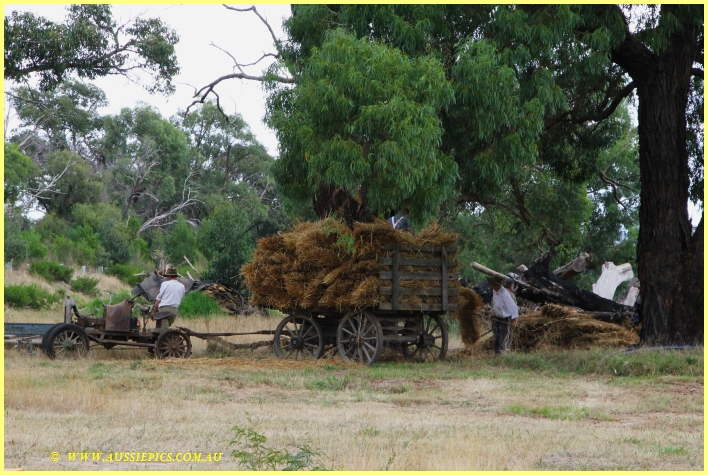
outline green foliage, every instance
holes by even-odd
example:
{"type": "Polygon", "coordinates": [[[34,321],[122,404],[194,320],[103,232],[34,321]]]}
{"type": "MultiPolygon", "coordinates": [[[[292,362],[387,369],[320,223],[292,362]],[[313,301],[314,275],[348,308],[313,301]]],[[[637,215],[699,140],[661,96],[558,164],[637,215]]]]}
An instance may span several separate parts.
{"type": "Polygon", "coordinates": [[[37,310],[47,309],[63,298],[58,294],[51,294],[34,283],[29,285],[14,285],[4,286],[4,301],[6,305],[16,308],[29,308],[37,310]]]}
{"type": "Polygon", "coordinates": [[[204,220],[199,231],[199,244],[201,252],[210,260],[210,268],[203,276],[203,280],[208,281],[213,280],[235,288],[240,288],[241,278],[240,269],[251,257],[252,252],[255,247],[255,236],[249,232],[249,227],[255,216],[247,214],[244,208],[228,202],[221,202],[213,211],[209,217],[204,220]]]}
{"type": "Polygon", "coordinates": [[[185,255],[192,262],[196,261],[198,253],[198,246],[195,229],[187,222],[184,215],[180,214],[174,227],[165,242],[166,246],[167,256],[172,263],[182,262],[185,255]]]}
{"type": "Polygon", "coordinates": [[[26,190],[31,179],[35,176],[37,169],[31,159],[22,153],[17,145],[5,143],[4,148],[4,194],[5,203],[14,204],[22,191],[26,190]]]}
{"type": "Polygon", "coordinates": [[[41,235],[34,230],[30,230],[28,231],[24,231],[21,233],[22,239],[26,241],[28,246],[28,254],[29,258],[37,258],[42,259],[46,257],[48,252],[47,247],[42,244],[41,239],[42,239],[41,235]]]}
{"type": "Polygon", "coordinates": [[[243,447],[232,450],[232,456],[238,461],[239,465],[248,470],[254,471],[267,470],[272,471],[279,470],[288,471],[311,470],[329,470],[320,465],[320,458],[322,454],[313,450],[307,445],[299,447],[297,453],[292,453],[286,449],[279,450],[266,446],[267,438],[251,429],[245,429],[234,426],[235,438],[229,444],[243,447]]]}
{"type": "Polygon", "coordinates": [[[134,275],[142,272],[143,270],[140,266],[131,264],[121,264],[117,263],[109,266],[105,269],[105,273],[116,277],[126,284],[133,286],[141,280],[141,278],[134,275]]]}
{"type": "Polygon", "coordinates": [[[99,283],[99,279],[85,276],[77,278],[71,282],[71,290],[76,292],[80,292],[86,295],[93,296],[97,296],[99,292],[96,288],[97,284],[99,283]]]}
{"type": "Polygon", "coordinates": [[[102,127],[102,120],[97,110],[108,105],[105,93],[96,86],[75,81],[68,81],[49,91],[38,91],[26,86],[16,87],[9,99],[17,112],[21,128],[19,134],[11,140],[28,142],[25,146],[29,153],[35,156],[41,153],[32,137],[40,137],[48,143],[52,149],[69,149],[78,154],[86,155],[90,154],[91,142],[97,130],[102,127]]]}
{"type": "Polygon", "coordinates": [[[155,210],[155,198],[159,199],[159,206],[166,209],[182,201],[185,182],[190,173],[190,150],[186,134],[160,115],[156,109],[142,105],[133,109],[125,108],[117,115],[104,117],[104,135],[101,145],[106,164],[111,166],[113,179],[116,185],[111,189],[111,198],[116,202],[122,203],[122,215],[126,218],[129,214],[142,215],[153,214],[155,210]]]}
{"type": "Polygon", "coordinates": [[[29,247],[26,241],[14,237],[8,238],[6,237],[4,241],[4,258],[6,262],[13,262],[16,266],[26,261],[29,255],[29,247]]]}
{"type": "Polygon", "coordinates": [[[29,12],[20,13],[14,12],[5,17],[4,31],[5,39],[5,51],[4,74],[6,79],[19,82],[32,73],[38,74],[40,87],[44,90],[51,90],[73,73],[89,79],[116,74],[128,75],[128,71],[139,69],[150,74],[151,78],[146,87],[151,92],[173,92],[172,78],[179,72],[174,47],[178,40],[177,34],[158,19],[138,17],[119,27],[113,18],[110,5],[70,5],[65,23],[55,23],[29,12]]]}
{"type": "Polygon", "coordinates": [[[54,261],[40,260],[36,260],[30,264],[29,269],[30,273],[38,275],[49,282],[55,282],[62,281],[66,283],[70,283],[73,275],[74,269],[70,267],[62,265],[54,261]]]}
{"type": "Polygon", "coordinates": [[[274,166],[274,175],[286,196],[295,199],[307,200],[322,186],[342,187],[352,195],[359,195],[373,212],[382,214],[389,209],[409,206],[415,220],[436,215],[438,204],[450,195],[456,176],[456,167],[451,158],[440,151],[443,130],[438,113],[453,102],[453,92],[440,63],[431,57],[408,58],[399,51],[365,39],[358,39],[341,29],[328,33],[321,47],[314,48],[298,79],[298,88],[282,88],[274,92],[269,99],[268,124],[276,130],[281,148],[281,156],[274,166]]]}
{"type": "Polygon", "coordinates": [[[66,150],[50,153],[44,168],[46,174],[37,179],[39,187],[50,179],[61,174],[61,179],[57,181],[56,192],[38,198],[38,203],[49,213],[53,213],[62,216],[68,215],[76,204],[83,203],[97,203],[100,199],[101,193],[103,188],[100,179],[87,163],[81,157],[70,151],[66,150]]]}
{"type": "Polygon", "coordinates": [[[180,316],[188,319],[198,317],[207,317],[223,313],[218,303],[210,296],[203,292],[188,292],[184,297],[179,306],[179,314],[180,316]]]}

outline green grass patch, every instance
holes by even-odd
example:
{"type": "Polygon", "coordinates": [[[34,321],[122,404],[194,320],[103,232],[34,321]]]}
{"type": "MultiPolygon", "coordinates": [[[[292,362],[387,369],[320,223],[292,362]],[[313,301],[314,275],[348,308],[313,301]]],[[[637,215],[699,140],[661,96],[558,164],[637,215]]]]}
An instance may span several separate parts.
{"type": "Polygon", "coordinates": [[[659,453],[669,455],[688,455],[689,451],[682,446],[668,446],[664,447],[658,447],[657,450],[659,453]]]}
{"type": "Polygon", "coordinates": [[[116,277],[123,282],[131,286],[134,286],[143,279],[134,275],[143,272],[142,267],[138,265],[128,264],[114,264],[106,268],[105,273],[116,277]]]}
{"type": "Polygon", "coordinates": [[[206,317],[223,313],[218,303],[210,296],[203,292],[189,292],[184,297],[179,307],[179,316],[188,319],[198,317],[206,317]]]}
{"type": "Polygon", "coordinates": [[[71,282],[71,289],[76,292],[80,292],[86,295],[93,296],[98,296],[98,291],[96,287],[99,283],[99,279],[85,276],[79,277],[72,281],[71,282]]]}
{"type": "Polygon", "coordinates": [[[317,390],[340,391],[346,389],[347,385],[349,382],[349,378],[345,377],[329,375],[322,378],[315,379],[305,382],[305,388],[313,390],[317,390]]]}
{"type": "Polygon", "coordinates": [[[66,283],[70,283],[74,272],[73,268],[68,267],[56,262],[44,260],[38,260],[30,264],[29,269],[30,273],[37,275],[50,282],[55,282],[62,281],[66,283]]]}
{"type": "Polygon", "coordinates": [[[593,413],[589,408],[583,407],[575,408],[577,407],[563,406],[551,407],[547,406],[541,407],[531,407],[516,405],[508,408],[508,412],[518,415],[534,417],[542,417],[553,420],[575,420],[592,419],[609,420],[606,416],[593,413]]]}
{"type": "Polygon", "coordinates": [[[629,354],[623,351],[611,350],[585,350],[527,353],[513,353],[489,360],[489,364],[495,367],[561,374],[589,374],[642,377],[671,375],[676,376],[703,376],[703,352],[701,348],[693,350],[642,350],[629,354]]]}
{"type": "Polygon", "coordinates": [[[59,294],[52,294],[35,284],[28,285],[14,285],[4,286],[4,303],[9,306],[16,308],[47,309],[63,297],[59,294]]]}

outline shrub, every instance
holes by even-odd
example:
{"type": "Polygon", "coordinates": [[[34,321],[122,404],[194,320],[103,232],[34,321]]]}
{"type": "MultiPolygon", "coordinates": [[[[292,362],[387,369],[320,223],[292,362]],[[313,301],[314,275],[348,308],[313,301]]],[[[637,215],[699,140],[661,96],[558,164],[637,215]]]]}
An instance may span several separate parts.
{"type": "Polygon", "coordinates": [[[223,313],[218,303],[208,294],[201,292],[190,292],[185,295],[179,307],[179,313],[180,317],[188,318],[199,317],[204,317],[223,313]]]}
{"type": "Polygon", "coordinates": [[[59,301],[62,297],[57,294],[51,294],[34,283],[29,285],[10,285],[4,287],[4,301],[6,305],[17,308],[45,309],[51,307],[52,304],[59,301]]]}
{"type": "Polygon", "coordinates": [[[43,260],[39,260],[32,263],[29,268],[30,272],[38,275],[50,282],[62,281],[70,284],[74,272],[73,268],[68,267],[52,261],[43,260]]]}
{"type": "Polygon", "coordinates": [[[125,283],[132,286],[136,285],[141,279],[133,274],[138,274],[142,272],[142,268],[140,266],[129,264],[113,264],[106,269],[105,273],[109,275],[113,275],[125,283]]]}
{"type": "Polygon", "coordinates": [[[287,471],[314,470],[319,471],[329,469],[321,465],[322,454],[313,450],[308,445],[298,447],[298,452],[292,453],[286,449],[279,450],[265,445],[267,438],[251,429],[234,427],[235,439],[231,441],[229,445],[235,445],[242,448],[233,449],[231,456],[238,461],[238,464],[248,470],[252,471],[265,470],[274,471],[278,470],[287,471]]]}
{"type": "Polygon", "coordinates": [[[27,260],[28,254],[28,245],[25,240],[14,238],[6,238],[4,242],[4,256],[6,262],[13,262],[16,266],[27,260]]]}
{"type": "Polygon", "coordinates": [[[99,281],[99,278],[83,277],[79,277],[71,282],[71,287],[72,291],[79,292],[91,296],[98,296],[98,291],[96,287],[99,281]]]}
{"type": "Polygon", "coordinates": [[[28,244],[29,258],[34,259],[43,259],[47,256],[48,250],[46,246],[41,243],[41,235],[33,230],[21,232],[23,238],[28,244]]]}

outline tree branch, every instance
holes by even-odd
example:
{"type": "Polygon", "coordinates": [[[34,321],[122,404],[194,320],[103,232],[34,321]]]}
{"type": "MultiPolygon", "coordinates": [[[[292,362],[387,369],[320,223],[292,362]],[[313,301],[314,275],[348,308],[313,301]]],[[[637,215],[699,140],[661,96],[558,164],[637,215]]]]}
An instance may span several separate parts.
{"type": "Polygon", "coordinates": [[[704,71],[701,69],[697,68],[693,68],[692,67],[691,72],[692,75],[701,79],[704,79],[704,71]]]}
{"type": "Polygon", "coordinates": [[[581,124],[590,121],[599,122],[609,117],[617,108],[622,101],[624,99],[630,95],[636,88],[634,81],[630,81],[625,87],[623,87],[615,97],[610,105],[600,112],[593,114],[589,114],[585,116],[572,118],[570,122],[574,124],[581,124]]]}
{"type": "Polygon", "coordinates": [[[281,52],[280,43],[275,34],[272,28],[267,21],[256,9],[255,5],[249,8],[243,9],[229,6],[224,4],[223,6],[228,9],[239,12],[253,11],[257,15],[261,21],[268,29],[270,33],[273,40],[275,46],[279,54],[281,52]]]}

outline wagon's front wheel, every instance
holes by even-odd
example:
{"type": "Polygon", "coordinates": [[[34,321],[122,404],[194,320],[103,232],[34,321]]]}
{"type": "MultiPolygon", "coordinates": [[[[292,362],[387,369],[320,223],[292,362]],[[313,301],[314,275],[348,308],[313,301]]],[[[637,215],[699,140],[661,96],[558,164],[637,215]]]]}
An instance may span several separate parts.
{"type": "Polygon", "coordinates": [[[60,324],[53,327],[52,331],[48,334],[43,348],[47,356],[52,359],[58,358],[63,359],[81,358],[86,356],[89,350],[89,341],[84,329],[74,324],[60,324]]]}
{"type": "Polygon", "coordinates": [[[383,346],[383,333],[381,325],[377,317],[368,311],[354,311],[347,314],[340,323],[337,330],[337,339],[336,339],[338,351],[343,360],[367,364],[372,364],[377,361],[381,353],[383,346]]]}
{"type": "Polygon", "coordinates": [[[312,317],[304,315],[289,315],[282,320],[277,327],[274,336],[274,350],[278,358],[300,360],[317,359],[321,357],[324,351],[324,338],[322,330],[320,326],[312,317]]]}
{"type": "Polygon", "coordinates": [[[432,316],[424,315],[418,323],[418,339],[414,342],[406,342],[402,343],[403,352],[406,358],[416,361],[427,361],[442,360],[445,358],[448,346],[448,330],[444,320],[439,315],[432,316]]]}

